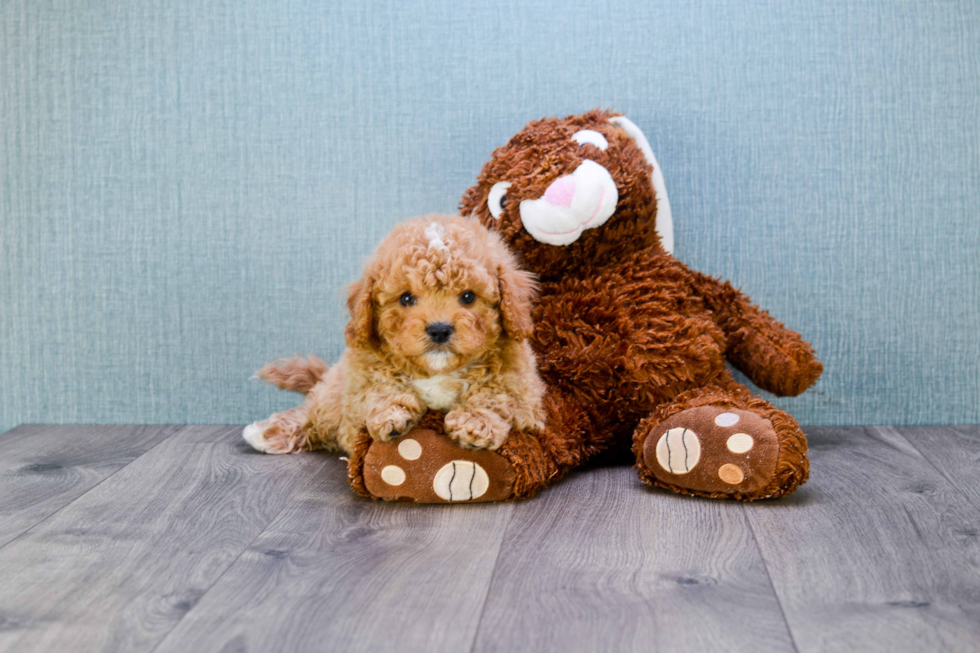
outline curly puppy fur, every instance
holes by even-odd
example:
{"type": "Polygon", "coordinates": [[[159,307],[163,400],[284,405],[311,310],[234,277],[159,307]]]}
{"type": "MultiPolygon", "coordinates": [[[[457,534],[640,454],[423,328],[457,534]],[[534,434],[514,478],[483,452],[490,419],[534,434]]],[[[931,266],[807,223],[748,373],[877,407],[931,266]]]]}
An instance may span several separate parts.
{"type": "Polygon", "coordinates": [[[532,333],[532,301],[535,289],[534,277],[521,269],[501,239],[477,223],[457,216],[425,216],[403,223],[382,241],[360,280],[351,285],[347,304],[352,316],[345,330],[347,348],[336,365],[328,369],[320,358],[281,360],[266,365],[257,375],[278,386],[308,394],[304,404],[248,426],[242,435],[254,448],[270,453],[286,453],[325,448],[353,454],[356,437],[365,428],[373,439],[385,442],[410,430],[429,409],[445,414],[444,424],[447,434],[463,447],[496,449],[505,443],[512,428],[536,433],[544,427],[544,386],[537,373],[535,357],[527,339],[532,333]]]}

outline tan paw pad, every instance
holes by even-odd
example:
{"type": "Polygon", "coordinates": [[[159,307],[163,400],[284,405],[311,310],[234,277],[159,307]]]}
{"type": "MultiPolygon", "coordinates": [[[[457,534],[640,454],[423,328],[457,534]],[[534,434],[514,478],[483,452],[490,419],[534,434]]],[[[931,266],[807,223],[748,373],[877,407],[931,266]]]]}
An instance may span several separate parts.
{"type": "Polygon", "coordinates": [[[674,474],[687,474],[698,464],[701,452],[700,443],[695,432],[687,428],[679,427],[668,430],[662,435],[657,445],[656,454],[659,465],[665,470],[674,474]]]}
{"type": "Polygon", "coordinates": [[[433,480],[433,489],[438,496],[447,501],[466,501],[480,498],[485,494],[489,486],[489,478],[485,470],[475,462],[463,460],[455,460],[444,465],[436,474],[433,480]]]}
{"type": "Polygon", "coordinates": [[[743,433],[736,433],[728,438],[726,445],[729,451],[733,453],[740,454],[748,452],[754,446],[754,440],[750,435],[743,433]]]}
{"type": "Polygon", "coordinates": [[[730,463],[726,463],[721,466],[718,471],[718,475],[721,480],[730,485],[736,485],[740,483],[744,480],[744,474],[738,466],[730,463]]]}
{"type": "Polygon", "coordinates": [[[408,460],[416,460],[422,456],[422,448],[418,441],[413,438],[406,437],[398,443],[398,452],[403,459],[408,460]]]}
{"type": "Polygon", "coordinates": [[[381,477],[383,481],[389,485],[396,486],[400,485],[406,481],[406,474],[400,467],[393,465],[387,465],[381,471],[381,477]]]}

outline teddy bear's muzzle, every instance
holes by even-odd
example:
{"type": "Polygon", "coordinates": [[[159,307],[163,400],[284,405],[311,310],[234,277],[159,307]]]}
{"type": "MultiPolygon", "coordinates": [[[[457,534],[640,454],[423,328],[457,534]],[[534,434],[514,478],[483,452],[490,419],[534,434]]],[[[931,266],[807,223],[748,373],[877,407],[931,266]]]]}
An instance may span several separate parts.
{"type": "Polygon", "coordinates": [[[550,184],[541,198],[534,200],[523,200],[520,204],[520,216],[525,229],[539,242],[562,247],[575,242],[585,230],[601,226],[613,215],[619,199],[616,185],[607,169],[594,161],[586,160],[581,163],[572,174],[560,177],[550,184]]]}

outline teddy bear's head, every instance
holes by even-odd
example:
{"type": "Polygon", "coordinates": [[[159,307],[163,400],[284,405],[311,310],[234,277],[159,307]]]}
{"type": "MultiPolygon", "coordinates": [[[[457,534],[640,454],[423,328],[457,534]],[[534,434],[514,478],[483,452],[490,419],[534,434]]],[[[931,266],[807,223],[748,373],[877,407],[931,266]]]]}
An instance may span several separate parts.
{"type": "Polygon", "coordinates": [[[499,232],[521,259],[523,265],[546,280],[580,267],[601,264],[640,248],[658,246],[672,251],[672,230],[662,175],[645,137],[635,125],[619,113],[596,109],[580,115],[532,121],[505,145],[496,149],[478,177],[477,184],[466,192],[460,205],[462,214],[476,216],[486,227],[499,232]]]}

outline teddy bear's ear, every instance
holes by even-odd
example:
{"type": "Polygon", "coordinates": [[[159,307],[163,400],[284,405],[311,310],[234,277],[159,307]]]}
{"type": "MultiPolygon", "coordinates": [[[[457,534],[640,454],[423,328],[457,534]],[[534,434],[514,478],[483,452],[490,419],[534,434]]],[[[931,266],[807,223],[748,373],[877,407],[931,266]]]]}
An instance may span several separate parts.
{"type": "Polygon", "coordinates": [[[374,305],[373,296],[374,281],[371,275],[366,274],[363,277],[349,286],[349,292],[347,303],[351,318],[345,329],[345,339],[348,346],[362,348],[369,346],[374,339],[374,305]]]}
{"type": "Polygon", "coordinates": [[[531,336],[533,332],[533,299],[537,286],[535,278],[533,274],[519,268],[511,261],[507,261],[498,265],[498,279],[500,298],[500,308],[504,331],[513,339],[519,342],[531,336]]]}
{"type": "Polygon", "coordinates": [[[638,126],[624,116],[610,117],[610,122],[625,131],[637,144],[647,161],[653,168],[652,180],[657,201],[656,231],[663,247],[670,254],[674,254],[674,233],[671,209],[661,169],[647,139],[638,126]]]}

